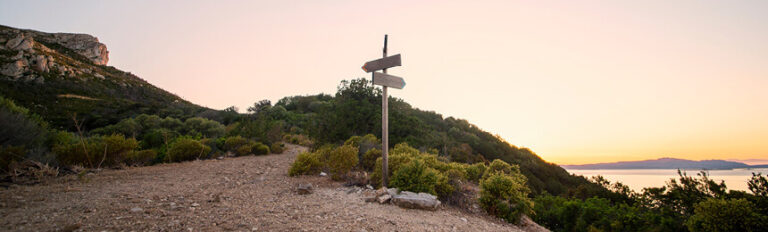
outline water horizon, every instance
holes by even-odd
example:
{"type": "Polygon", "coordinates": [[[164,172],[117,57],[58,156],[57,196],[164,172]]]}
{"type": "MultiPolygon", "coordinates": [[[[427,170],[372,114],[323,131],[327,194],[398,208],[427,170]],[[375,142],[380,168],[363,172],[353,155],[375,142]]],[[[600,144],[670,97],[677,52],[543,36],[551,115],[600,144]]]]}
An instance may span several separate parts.
{"type": "MultiPolygon", "coordinates": [[[[641,192],[643,188],[664,186],[671,179],[678,179],[677,169],[594,169],[590,170],[582,169],[566,169],[569,173],[589,177],[600,175],[613,183],[618,181],[628,186],[633,190],[637,192],[641,192]]],[[[739,190],[749,192],[747,184],[753,173],[761,173],[764,175],[768,174],[768,168],[738,168],[740,169],[720,170],[688,169],[679,169],[689,176],[697,177],[699,171],[704,171],[709,174],[709,178],[718,182],[724,181],[728,190],[739,190]]]]}

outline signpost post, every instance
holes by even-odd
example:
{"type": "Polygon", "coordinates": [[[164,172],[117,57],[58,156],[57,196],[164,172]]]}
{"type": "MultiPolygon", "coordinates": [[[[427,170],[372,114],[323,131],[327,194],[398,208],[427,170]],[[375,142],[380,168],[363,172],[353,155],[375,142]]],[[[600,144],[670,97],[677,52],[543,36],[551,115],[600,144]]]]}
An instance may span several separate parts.
{"type": "Polygon", "coordinates": [[[401,59],[400,54],[387,57],[387,35],[385,35],[383,53],[383,58],[367,62],[363,65],[362,69],[367,72],[373,72],[373,84],[377,85],[381,85],[383,90],[382,95],[382,186],[387,187],[388,179],[388,91],[388,87],[402,89],[405,85],[403,78],[387,74],[387,68],[401,66],[401,59]],[[374,72],[378,70],[382,70],[382,73],[374,72]]]}

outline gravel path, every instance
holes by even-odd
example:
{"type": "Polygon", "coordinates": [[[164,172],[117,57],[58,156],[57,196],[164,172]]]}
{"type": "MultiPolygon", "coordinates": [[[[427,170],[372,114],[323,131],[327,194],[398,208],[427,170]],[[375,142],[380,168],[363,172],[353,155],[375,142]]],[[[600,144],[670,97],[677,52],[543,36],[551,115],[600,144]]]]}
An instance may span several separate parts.
{"type": "MultiPolygon", "coordinates": [[[[453,207],[446,207],[434,212],[400,208],[396,206],[362,202],[357,189],[343,186],[324,177],[287,177],[287,170],[297,154],[306,148],[287,144],[286,153],[263,156],[252,156],[215,160],[195,161],[116,170],[107,170],[80,178],[74,175],[58,178],[47,183],[33,186],[15,186],[0,190],[0,230],[15,231],[522,231],[517,227],[500,221],[488,216],[467,214],[453,207]],[[315,187],[314,193],[307,195],[297,195],[293,188],[299,183],[312,183],[315,187]]],[[[538,228],[528,226],[525,230],[533,230],[538,228]]]]}

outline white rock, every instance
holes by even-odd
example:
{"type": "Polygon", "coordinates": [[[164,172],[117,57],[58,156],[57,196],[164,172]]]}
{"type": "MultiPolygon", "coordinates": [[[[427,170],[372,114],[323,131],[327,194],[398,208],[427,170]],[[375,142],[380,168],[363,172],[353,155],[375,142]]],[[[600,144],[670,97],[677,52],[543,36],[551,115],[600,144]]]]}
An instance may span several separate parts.
{"type": "Polygon", "coordinates": [[[138,212],[142,212],[143,210],[142,208],[138,207],[133,207],[135,208],[131,208],[131,212],[137,213],[138,212]]]}
{"type": "Polygon", "coordinates": [[[399,194],[392,196],[392,203],[399,206],[403,208],[423,209],[430,210],[436,210],[440,206],[441,202],[435,198],[438,198],[430,194],[425,193],[421,193],[417,194],[412,192],[404,191],[399,194]]]}
{"type": "Polygon", "coordinates": [[[27,64],[26,60],[21,59],[23,60],[17,60],[13,62],[7,63],[0,68],[0,74],[13,77],[20,77],[23,73],[24,72],[27,65],[27,64]]]}
{"type": "Polygon", "coordinates": [[[321,173],[319,174],[322,178],[323,177],[327,176],[327,173],[323,172],[319,172],[321,173]]]}

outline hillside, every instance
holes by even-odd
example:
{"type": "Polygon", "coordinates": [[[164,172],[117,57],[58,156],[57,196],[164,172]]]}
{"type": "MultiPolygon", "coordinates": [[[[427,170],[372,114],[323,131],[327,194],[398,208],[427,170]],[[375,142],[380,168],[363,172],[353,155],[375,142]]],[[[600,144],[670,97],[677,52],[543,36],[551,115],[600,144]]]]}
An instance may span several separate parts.
{"type": "MultiPolygon", "coordinates": [[[[342,82],[335,96],[324,94],[283,98],[273,106],[269,101],[255,103],[250,115],[237,115],[236,110],[216,111],[198,106],[153,85],[132,74],[106,65],[109,61],[107,47],[90,34],[48,33],[0,26],[0,94],[40,116],[56,129],[75,131],[73,116],[84,125],[86,131],[101,128],[113,128],[104,131],[118,132],[136,137],[139,141],[149,139],[132,127],[115,130],[113,125],[141,114],[178,118],[182,120],[195,116],[202,116],[231,126],[226,135],[240,135],[268,144],[276,142],[281,132],[306,134],[321,144],[342,142],[352,136],[369,134],[380,135],[381,90],[371,86],[365,78],[342,82]],[[265,113],[257,117],[256,112],[265,113]]],[[[442,116],[435,112],[417,109],[400,99],[390,98],[390,146],[403,142],[424,150],[434,149],[446,159],[466,163],[487,162],[497,159],[519,165],[535,195],[544,192],[557,195],[572,193],[581,185],[592,186],[579,191],[593,192],[602,190],[581,177],[572,176],[559,166],[545,161],[529,149],[515,146],[494,135],[479,128],[465,120],[442,116]]],[[[162,158],[163,147],[145,147],[153,142],[144,141],[141,148],[156,150],[162,158]]],[[[156,128],[144,128],[144,134],[156,128]]],[[[131,121],[123,125],[134,125],[131,121]]],[[[183,135],[189,131],[178,131],[183,135]]]]}
{"type": "MultiPolygon", "coordinates": [[[[401,99],[389,98],[390,134],[390,146],[404,142],[423,151],[431,150],[445,159],[457,162],[472,163],[490,161],[497,159],[520,166],[520,170],[527,178],[527,183],[535,195],[546,192],[554,195],[573,194],[579,190],[590,196],[605,189],[596,186],[582,177],[571,175],[558,165],[547,162],[529,149],[513,145],[498,136],[483,130],[465,120],[452,117],[446,117],[433,111],[427,111],[416,108],[401,99]]],[[[317,95],[286,97],[277,102],[273,108],[277,108],[277,115],[286,122],[287,126],[308,134],[322,143],[342,143],[351,136],[368,134],[381,135],[381,89],[373,87],[368,79],[361,78],[348,81],[342,81],[335,96],[321,94],[317,95]]]]}
{"type": "Polygon", "coordinates": [[[707,160],[697,161],[681,159],[667,158],[659,158],[661,159],[636,161],[628,161],[608,163],[589,164],[579,165],[560,165],[569,169],[690,169],[725,170],[739,168],[748,168],[753,167],[744,163],[721,160],[707,160]]]}
{"type": "Polygon", "coordinates": [[[156,87],[129,72],[125,72],[107,65],[109,59],[106,45],[99,42],[97,38],[84,34],[58,33],[47,33],[30,30],[18,29],[0,25],[0,95],[12,99],[18,104],[41,116],[57,128],[74,130],[73,115],[77,114],[77,119],[83,123],[85,128],[93,129],[115,123],[121,119],[138,115],[142,113],[183,118],[207,110],[162,89],[156,87]]]}

